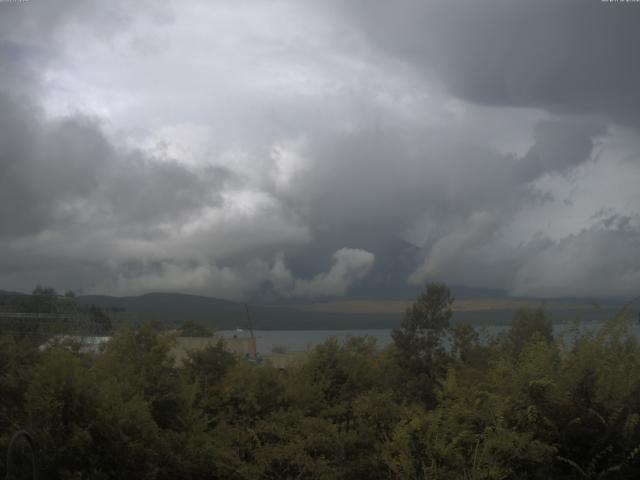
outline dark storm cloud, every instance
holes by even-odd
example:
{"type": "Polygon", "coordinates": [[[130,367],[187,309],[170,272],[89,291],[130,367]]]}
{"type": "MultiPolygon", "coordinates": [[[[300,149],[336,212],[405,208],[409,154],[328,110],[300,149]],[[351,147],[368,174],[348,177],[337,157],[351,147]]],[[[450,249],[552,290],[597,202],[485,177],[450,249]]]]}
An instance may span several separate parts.
{"type": "MultiPolygon", "coordinates": [[[[163,238],[204,209],[222,206],[220,191],[226,183],[235,181],[231,173],[219,167],[186,168],[170,158],[154,159],[134,150],[119,148],[106,138],[100,120],[79,114],[53,119],[47,117],[38,102],[46,88],[44,71],[64,59],[61,39],[69,28],[86,28],[91,36],[107,38],[141,14],[132,10],[128,2],[84,2],[70,1],[16,4],[0,3],[0,63],[4,69],[0,84],[0,234],[2,244],[2,279],[18,288],[28,289],[37,279],[56,285],[90,287],[98,282],[108,283],[109,269],[122,264],[124,269],[130,256],[141,255],[135,248],[138,243],[163,238]]],[[[162,17],[163,4],[155,4],[144,16],[162,17]]]]}
{"type": "Polygon", "coordinates": [[[637,296],[637,287],[640,282],[640,233],[637,222],[634,228],[613,229],[596,226],[565,238],[529,256],[519,268],[513,281],[513,292],[541,296],[621,296],[628,297],[637,296]]]}
{"type": "Polygon", "coordinates": [[[36,109],[15,102],[0,93],[0,214],[3,220],[0,229],[0,235],[9,236],[36,234],[44,230],[81,221],[88,227],[108,223],[117,224],[121,229],[132,228],[142,231],[164,221],[179,221],[183,215],[192,214],[202,207],[220,205],[222,201],[218,193],[224,182],[230,179],[230,174],[219,167],[190,170],[173,162],[154,162],[135,152],[122,154],[105,138],[98,124],[85,117],[79,117],[48,121],[39,117],[36,109]],[[90,210],[90,218],[85,218],[90,210]]]}
{"type": "Polygon", "coordinates": [[[534,133],[535,143],[519,163],[517,174],[518,180],[528,182],[534,180],[546,173],[557,172],[562,174],[566,173],[572,168],[591,158],[597,137],[606,133],[606,128],[603,122],[588,118],[563,118],[541,121],[535,126],[534,133]]]}
{"type": "Polygon", "coordinates": [[[361,245],[374,245],[378,239],[400,234],[418,217],[427,215],[434,229],[432,236],[436,238],[480,212],[500,217],[502,222],[523,206],[545,200],[548,195],[531,188],[530,183],[546,174],[565,173],[592,158],[596,139],[605,132],[604,124],[598,120],[578,118],[562,118],[539,122],[534,128],[534,143],[521,158],[500,152],[483,143],[465,138],[465,131],[434,129],[366,130],[327,138],[310,146],[306,153],[311,159],[309,168],[298,181],[294,196],[305,200],[305,212],[322,243],[335,246],[346,237],[361,245]]]}
{"type": "MultiPolygon", "coordinates": [[[[399,284],[436,280],[538,293],[570,292],[580,275],[597,271],[600,283],[585,283],[584,291],[601,288],[609,278],[617,291],[626,291],[616,274],[634,280],[640,265],[628,252],[638,244],[637,220],[619,207],[633,201],[628,191],[611,209],[573,193],[618,151],[635,162],[637,149],[629,138],[612,147],[612,120],[635,126],[638,71],[627,44],[614,52],[610,44],[625,37],[634,42],[636,18],[628,6],[575,1],[399,2],[339,2],[312,6],[298,2],[110,2],[70,1],[0,5],[0,152],[0,288],[31,288],[35,283],[125,294],[162,290],[193,292],[236,298],[262,294],[287,298],[343,295],[374,272],[399,284]],[[546,218],[561,203],[565,213],[579,213],[590,221],[545,230],[546,218]],[[400,252],[405,269],[393,275],[400,252]],[[572,267],[557,271],[564,258],[572,259],[572,267]],[[589,218],[598,209],[607,215],[589,218]]],[[[608,181],[634,177],[613,169],[608,181]]]]}
{"type": "MultiPolygon", "coordinates": [[[[278,280],[272,262],[274,250],[292,242],[306,241],[306,228],[291,223],[277,204],[258,204],[255,214],[225,197],[245,186],[242,176],[216,165],[184,165],[169,157],[151,157],[139,151],[117,148],[106,138],[101,125],[94,120],[80,115],[58,119],[47,119],[38,109],[0,94],[0,243],[3,253],[0,263],[1,281],[26,290],[37,282],[123,293],[165,290],[213,293],[231,298],[251,293],[261,282],[278,280]],[[272,245],[268,262],[260,257],[266,246],[272,245]],[[224,259],[235,258],[231,265],[223,266],[224,259]]],[[[372,260],[365,251],[365,262],[358,255],[355,268],[348,253],[336,258],[336,265],[320,280],[310,283],[305,291],[339,291],[362,275],[372,260]]],[[[301,285],[283,265],[290,281],[282,288],[299,290],[301,285]]]]}
{"type": "Polygon", "coordinates": [[[492,0],[473,2],[454,0],[402,0],[395,2],[356,1],[335,3],[338,9],[344,9],[373,42],[393,56],[398,56],[439,80],[454,94],[470,101],[489,105],[539,107],[556,112],[605,114],[617,121],[638,126],[640,122],[640,64],[636,47],[640,42],[640,9],[637,3],[605,2],[598,0],[492,0]]]}

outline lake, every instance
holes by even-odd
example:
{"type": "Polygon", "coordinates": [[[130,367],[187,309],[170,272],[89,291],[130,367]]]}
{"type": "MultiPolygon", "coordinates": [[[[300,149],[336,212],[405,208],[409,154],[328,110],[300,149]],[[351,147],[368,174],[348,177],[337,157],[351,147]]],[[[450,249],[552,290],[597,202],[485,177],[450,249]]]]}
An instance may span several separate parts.
{"type": "MultiPolygon", "coordinates": [[[[271,353],[274,347],[284,347],[290,352],[304,351],[324,342],[331,337],[335,337],[339,339],[345,339],[350,336],[369,336],[375,338],[378,344],[383,347],[391,343],[391,329],[359,329],[355,330],[255,330],[258,351],[264,354],[271,353]]],[[[489,325],[476,328],[482,339],[488,339],[498,334],[509,327],[502,325],[489,325]]],[[[216,332],[224,338],[248,338],[250,335],[248,331],[240,331],[227,330],[216,332]]],[[[554,334],[560,336],[571,337],[570,324],[553,324],[554,334]]],[[[584,322],[580,324],[581,331],[592,331],[602,326],[604,322],[584,322]]],[[[632,330],[635,335],[640,338],[640,325],[633,323],[632,330]]]]}

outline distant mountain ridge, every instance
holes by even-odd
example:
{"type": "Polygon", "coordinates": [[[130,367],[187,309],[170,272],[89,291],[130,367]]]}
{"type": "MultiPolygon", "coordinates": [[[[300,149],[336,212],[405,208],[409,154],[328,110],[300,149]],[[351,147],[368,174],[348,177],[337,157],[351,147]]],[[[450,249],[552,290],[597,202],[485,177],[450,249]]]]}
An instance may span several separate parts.
{"type": "MultiPolygon", "coordinates": [[[[123,317],[138,320],[152,320],[175,322],[190,320],[206,324],[216,329],[249,328],[244,303],[203,296],[173,293],[150,293],[138,296],[117,297],[101,295],[78,296],[79,303],[90,304],[109,309],[123,309],[123,317]]],[[[278,305],[250,304],[250,313],[255,328],[268,330],[347,329],[391,328],[399,324],[402,317],[402,310],[392,312],[387,309],[372,310],[365,313],[350,309],[299,308],[310,302],[292,302],[278,305]]],[[[457,286],[452,286],[452,291],[457,300],[473,305],[477,301],[479,308],[468,308],[454,313],[454,321],[485,324],[498,323],[508,323],[518,307],[514,306],[505,307],[513,298],[498,290],[457,286]],[[487,308],[485,300],[495,300],[496,308],[487,308]]],[[[532,304],[546,305],[553,320],[558,321],[579,317],[586,320],[593,320],[610,314],[610,308],[621,305],[617,303],[598,302],[603,308],[598,314],[598,309],[593,307],[589,299],[572,299],[570,303],[561,299],[545,302],[541,299],[530,299],[532,304]],[[562,307],[561,303],[566,303],[568,307],[562,307]]],[[[359,300],[348,297],[332,302],[349,304],[359,300]]],[[[322,305],[324,301],[316,301],[314,305],[322,305]]],[[[373,304],[385,300],[371,300],[373,304]]],[[[515,300],[529,300],[523,297],[515,300]]]]}
{"type": "MultiPolygon", "coordinates": [[[[77,301],[86,305],[92,304],[105,309],[124,309],[124,312],[114,314],[125,319],[138,321],[155,320],[168,322],[193,321],[205,324],[215,329],[223,329],[248,328],[249,324],[244,303],[195,295],[171,293],[151,293],[138,296],[118,297],[102,295],[94,295],[78,296],[77,301]]],[[[388,328],[399,323],[399,316],[395,314],[324,313],[306,312],[290,308],[285,305],[272,306],[256,304],[250,304],[249,309],[254,328],[268,330],[298,329],[302,330],[315,329],[346,329],[388,328]]]]}
{"type": "MultiPolygon", "coordinates": [[[[340,298],[271,304],[250,303],[251,318],[256,329],[271,330],[306,330],[391,328],[399,324],[403,314],[403,308],[390,309],[384,302],[403,303],[395,299],[350,296],[340,298]],[[353,308],[353,304],[369,303],[375,307],[364,310],[353,308]],[[376,308],[377,303],[385,308],[376,308]]],[[[94,305],[108,310],[110,315],[117,319],[136,322],[153,320],[163,322],[176,323],[189,320],[205,324],[214,329],[222,330],[240,328],[247,329],[248,325],[244,303],[204,296],[178,293],[150,293],[136,296],[82,295],[75,299],[82,305],[94,305]]],[[[518,303],[508,301],[514,299],[501,290],[460,286],[451,286],[452,293],[458,301],[473,307],[454,311],[454,320],[476,324],[504,324],[510,321],[518,303]],[[492,300],[496,300],[490,308],[485,307],[492,300]]],[[[612,308],[621,306],[624,302],[619,300],[600,300],[594,305],[590,299],[556,299],[545,302],[541,299],[518,298],[546,307],[554,321],[561,321],[578,316],[583,319],[594,319],[609,315],[612,308]],[[557,305],[564,302],[573,304],[573,308],[561,308],[557,305]],[[598,305],[602,308],[598,314],[598,305]]],[[[0,297],[28,295],[23,293],[0,290],[0,297]]],[[[401,299],[409,304],[415,295],[407,299],[401,299]]]]}

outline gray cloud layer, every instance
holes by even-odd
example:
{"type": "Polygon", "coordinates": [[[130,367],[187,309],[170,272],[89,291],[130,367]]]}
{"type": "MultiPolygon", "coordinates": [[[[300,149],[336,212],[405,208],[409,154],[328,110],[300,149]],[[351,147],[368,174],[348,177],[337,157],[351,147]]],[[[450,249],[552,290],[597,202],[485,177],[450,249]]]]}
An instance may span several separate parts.
{"type": "Polygon", "coordinates": [[[351,2],[338,2],[363,29],[370,38],[392,55],[397,55],[438,78],[455,94],[471,101],[490,105],[539,107],[558,112],[607,114],[617,121],[638,125],[640,68],[636,46],[640,40],[640,16],[636,5],[595,0],[570,0],[559,2],[552,0],[491,0],[480,2],[470,2],[442,0],[402,0],[398,2],[369,2],[356,0],[351,2]]]}
{"type": "Polygon", "coordinates": [[[0,4],[0,61],[6,70],[0,85],[0,288],[28,289],[37,283],[102,292],[131,293],[159,290],[194,292],[233,298],[316,297],[344,295],[371,276],[388,282],[417,284],[434,279],[538,295],[631,295],[640,276],[638,198],[633,182],[640,179],[637,157],[638,66],[632,57],[640,8],[596,2],[440,2],[345,2],[308,6],[293,2],[193,2],[178,3],[81,2],[0,4]],[[416,245],[404,271],[398,268],[401,239],[416,245]]]}

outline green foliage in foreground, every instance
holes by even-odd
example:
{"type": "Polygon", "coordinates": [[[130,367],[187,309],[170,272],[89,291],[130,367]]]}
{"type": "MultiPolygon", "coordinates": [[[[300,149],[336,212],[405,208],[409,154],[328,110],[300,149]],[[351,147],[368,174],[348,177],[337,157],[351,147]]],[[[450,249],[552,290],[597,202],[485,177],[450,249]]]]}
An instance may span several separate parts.
{"type": "Polygon", "coordinates": [[[431,286],[409,311],[394,335],[395,344],[381,351],[371,338],[331,339],[311,351],[304,361],[285,370],[243,362],[225,351],[223,342],[192,354],[178,369],[170,359],[171,338],[149,327],[118,332],[101,355],[83,355],[58,347],[42,352],[0,336],[0,448],[5,452],[10,434],[21,427],[30,430],[40,445],[44,478],[71,479],[557,479],[636,478],[640,472],[640,347],[623,315],[613,319],[599,331],[588,334],[573,333],[571,341],[555,339],[542,311],[519,313],[510,331],[482,345],[472,328],[448,325],[452,300],[445,286],[431,286]]]}

